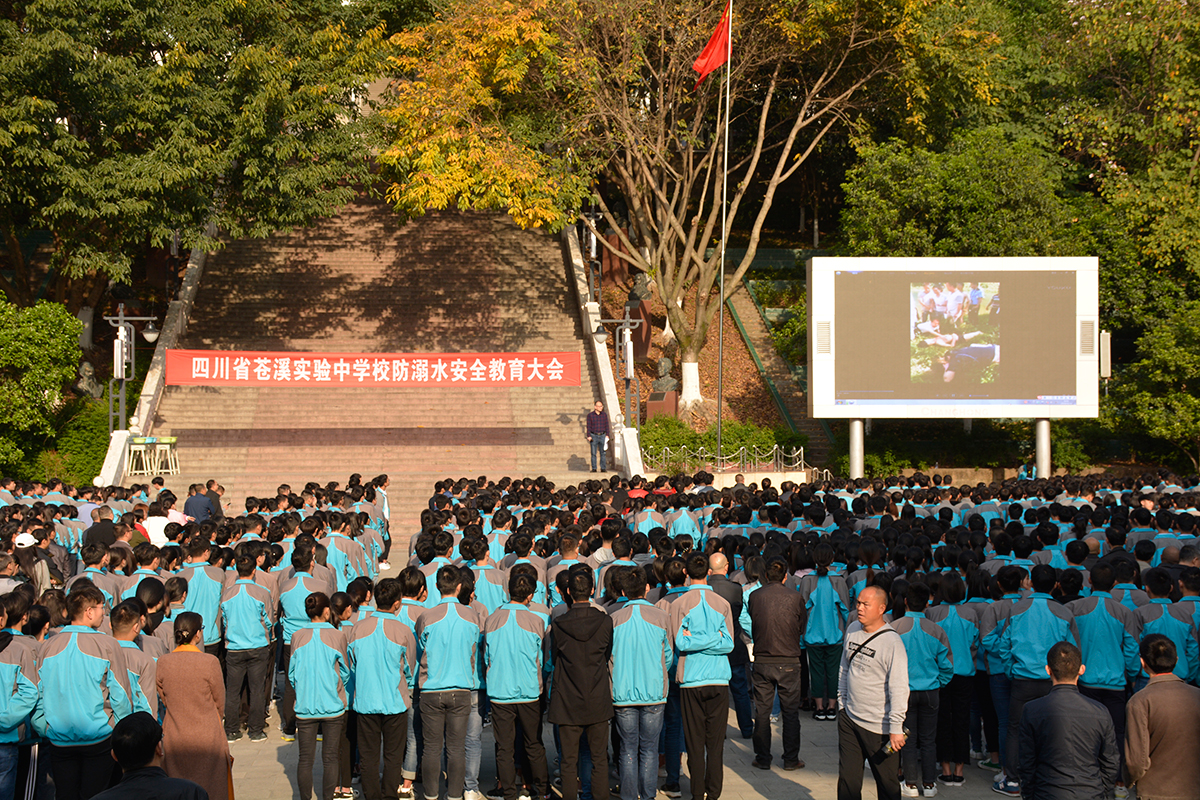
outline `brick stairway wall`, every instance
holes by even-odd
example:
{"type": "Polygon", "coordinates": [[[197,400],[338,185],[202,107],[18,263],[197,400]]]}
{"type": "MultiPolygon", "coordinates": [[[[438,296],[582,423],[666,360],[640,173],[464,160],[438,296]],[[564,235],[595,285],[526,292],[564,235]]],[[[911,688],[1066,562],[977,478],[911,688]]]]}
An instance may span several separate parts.
{"type": "MultiPolygon", "coordinates": [[[[261,240],[234,242],[210,258],[185,339],[184,348],[341,352],[581,351],[581,332],[558,238],[521,230],[500,214],[443,212],[403,225],[386,206],[364,198],[314,227],[261,240]]],[[[580,388],[238,388],[168,387],[154,423],[154,434],[177,436],[182,473],[168,482],[177,489],[214,477],[227,488],[226,499],[241,509],[245,497],[273,494],[278,483],[289,482],[295,490],[307,480],[344,482],[351,473],[391,475],[392,528],[403,541],[412,531],[437,479],[448,477],[544,475],[562,485],[590,477],[583,421],[597,394],[593,367],[584,353],[580,388]]]]}

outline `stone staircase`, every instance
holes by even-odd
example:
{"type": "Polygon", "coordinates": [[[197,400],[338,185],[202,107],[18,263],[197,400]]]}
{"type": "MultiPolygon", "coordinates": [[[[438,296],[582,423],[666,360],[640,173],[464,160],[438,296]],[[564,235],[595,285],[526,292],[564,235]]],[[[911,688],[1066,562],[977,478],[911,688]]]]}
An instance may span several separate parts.
{"type": "MultiPolygon", "coordinates": [[[[577,308],[558,238],[520,230],[501,214],[443,212],[403,225],[383,203],[363,198],[311,228],[260,240],[234,242],[210,258],[182,348],[330,352],[481,352],[582,351],[577,308]]],[[[393,536],[404,541],[413,531],[437,480],[449,477],[544,475],[562,486],[590,477],[583,419],[597,396],[593,367],[584,353],[580,388],[255,388],[167,387],[152,428],[155,435],[176,436],[182,473],[167,482],[178,490],[213,477],[227,488],[226,498],[239,510],[246,496],[271,496],[281,482],[298,490],[307,480],[345,482],[351,473],[390,475],[393,536]]]]}

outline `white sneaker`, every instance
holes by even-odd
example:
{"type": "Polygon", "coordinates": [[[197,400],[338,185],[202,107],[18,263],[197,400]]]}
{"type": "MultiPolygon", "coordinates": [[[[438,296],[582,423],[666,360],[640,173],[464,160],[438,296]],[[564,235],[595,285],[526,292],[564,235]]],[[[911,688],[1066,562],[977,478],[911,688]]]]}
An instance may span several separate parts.
{"type": "Polygon", "coordinates": [[[483,794],[477,791],[468,790],[464,792],[463,800],[485,800],[483,794]]]}
{"type": "Polygon", "coordinates": [[[923,786],[922,795],[924,797],[935,797],[938,793],[938,788],[936,784],[927,784],[923,786]]]}
{"type": "Polygon", "coordinates": [[[919,797],[922,796],[918,787],[901,781],[900,788],[900,792],[903,797],[919,797]]]}

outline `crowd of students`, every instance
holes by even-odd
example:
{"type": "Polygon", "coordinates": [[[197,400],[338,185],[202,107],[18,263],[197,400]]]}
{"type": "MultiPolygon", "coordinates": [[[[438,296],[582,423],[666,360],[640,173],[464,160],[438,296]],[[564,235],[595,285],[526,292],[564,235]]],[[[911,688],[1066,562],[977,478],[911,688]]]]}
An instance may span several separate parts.
{"type": "MultiPolygon", "coordinates": [[[[144,710],[164,720],[166,772],[201,783],[211,798],[229,794],[228,741],[265,741],[273,693],[282,737],[298,741],[300,796],[310,797],[318,742],[323,765],[322,800],[351,795],[357,773],[366,798],[415,797],[483,800],[480,769],[484,720],[494,726],[498,785],[486,794],[510,800],[548,797],[608,799],[610,747],[622,800],[650,800],[658,793],[660,758],[667,774],[661,792],[679,798],[682,754],[686,752],[692,800],[717,800],[722,792],[724,738],[731,703],[741,736],[753,740],[756,768],[771,769],[771,715],[781,715],[784,770],[801,770],[799,713],[807,707],[819,721],[838,719],[856,601],[868,585],[885,591],[906,658],[901,795],[926,796],[966,781],[966,765],[995,770],[994,791],[1019,796],[1021,715],[1026,704],[1050,691],[1046,655],[1057,642],[1075,642],[1086,666],[1079,690],[1107,708],[1120,739],[1129,697],[1151,679],[1139,662],[1138,642],[1154,633],[1169,637],[1179,657],[1173,673],[1191,684],[1200,679],[1200,551],[1195,538],[1200,481],[1163,474],[1130,480],[1068,478],[956,487],[947,476],[800,485],[738,485],[718,491],[704,472],[693,476],[592,480],[562,490],[541,479],[439,482],[408,548],[407,565],[388,578],[387,476],[345,486],[308,484],[297,496],[286,486],[235,516],[210,501],[210,518],[144,524],[176,504],[152,486],[110,490],[85,498],[56,482],[38,487],[0,481],[1,674],[12,689],[0,714],[0,796],[33,797],[51,773],[58,798],[90,797],[115,782],[110,732],[121,717],[144,710]],[[191,673],[216,669],[203,702],[182,699],[163,663],[186,654],[191,673]],[[543,744],[543,720],[553,725],[558,781],[543,744]]],[[[1149,755],[1140,738],[1125,774],[1143,776],[1149,755]]]]}

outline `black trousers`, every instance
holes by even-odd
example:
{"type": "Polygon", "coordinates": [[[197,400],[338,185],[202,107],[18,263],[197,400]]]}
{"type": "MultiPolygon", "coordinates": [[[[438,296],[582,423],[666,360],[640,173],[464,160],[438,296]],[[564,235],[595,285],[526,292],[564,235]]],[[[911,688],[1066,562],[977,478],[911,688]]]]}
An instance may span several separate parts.
{"type": "Polygon", "coordinates": [[[940,690],[940,704],[937,725],[937,752],[939,761],[950,763],[970,764],[970,746],[969,735],[971,702],[975,679],[975,675],[955,675],[947,685],[940,690]]]}
{"type": "Polygon", "coordinates": [[[900,754],[896,752],[881,760],[877,757],[890,739],[887,735],[866,730],[853,722],[843,709],[838,716],[839,772],[837,792],[837,800],[862,800],[863,762],[868,759],[875,780],[878,800],[899,800],[901,796],[898,777],[900,754]]]}
{"type": "MultiPolygon", "coordinates": [[[[985,669],[976,672],[974,679],[974,696],[977,704],[982,725],[984,750],[989,753],[998,751],[999,734],[998,725],[998,717],[992,698],[990,677],[985,669]]],[[[1004,754],[1000,754],[1001,761],[1004,754]]]]}
{"type": "Polygon", "coordinates": [[[112,757],[111,737],[97,744],[76,746],[63,746],[49,745],[51,771],[54,781],[55,793],[57,800],[85,800],[115,785],[120,779],[121,771],[112,757]]]}
{"type": "Polygon", "coordinates": [[[466,765],[465,754],[465,740],[471,706],[471,692],[467,690],[423,691],[420,697],[420,712],[424,737],[424,751],[422,767],[422,780],[425,796],[432,799],[440,796],[439,790],[443,749],[446,755],[446,795],[449,800],[459,800],[463,797],[466,765]]]}
{"type": "Polygon", "coordinates": [[[1043,697],[1049,693],[1052,684],[1050,679],[1036,680],[1014,678],[1011,683],[1011,690],[1006,745],[1006,752],[1003,756],[1006,776],[1009,780],[1018,781],[1020,728],[1021,718],[1024,707],[1029,701],[1043,697]]]}
{"type": "Polygon", "coordinates": [[[296,719],[294,710],[296,699],[295,689],[288,677],[291,651],[291,644],[282,645],[282,671],[284,678],[284,685],[282,697],[277,707],[280,717],[280,730],[286,734],[294,734],[296,730],[296,719]]]}
{"type": "Polygon", "coordinates": [[[686,746],[692,800],[715,800],[720,797],[723,787],[723,752],[728,716],[729,693],[726,685],[680,687],[681,712],[686,746]]]}
{"type": "Polygon", "coordinates": [[[380,747],[383,753],[383,773],[382,786],[386,787],[389,799],[394,796],[402,781],[401,769],[407,741],[408,713],[404,712],[397,714],[357,714],[358,745],[360,754],[361,786],[365,800],[383,800],[380,778],[380,747]]]}
{"type": "Polygon", "coordinates": [[[560,770],[563,800],[578,800],[578,773],[579,743],[581,738],[586,736],[592,759],[591,782],[593,800],[609,800],[608,750],[609,720],[584,726],[562,724],[558,726],[561,749],[560,770]]]}
{"type": "Polygon", "coordinates": [[[798,659],[787,663],[773,663],[768,661],[758,660],[753,663],[752,681],[756,714],[753,738],[754,752],[759,761],[771,762],[771,712],[777,691],[782,711],[783,760],[785,764],[799,760],[800,731],[801,727],[799,717],[801,698],[801,667],[798,659]]]}
{"type": "Polygon", "coordinates": [[[910,734],[902,750],[902,759],[905,782],[911,785],[935,784],[937,776],[936,752],[937,727],[939,718],[940,696],[938,689],[919,691],[910,691],[906,720],[910,734]]]}
{"type": "Polygon", "coordinates": [[[537,700],[525,703],[491,703],[492,726],[496,745],[496,760],[498,777],[506,800],[516,800],[521,791],[516,781],[516,766],[517,762],[516,741],[519,727],[523,738],[523,750],[528,761],[529,771],[526,777],[536,792],[535,797],[545,797],[549,793],[547,759],[541,736],[542,730],[540,704],[537,700]]]}
{"type": "Polygon", "coordinates": [[[313,789],[313,772],[316,750],[316,739],[319,729],[322,735],[322,787],[321,800],[333,800],[339,773],[339,754],[347,717],[343,714],[337,717],[296,719],[296,732],[298,747],[297,779],[301,798],[311,798],[313,789]]]}
{"type": "Polygon", "coordinates": [[[236,736],[240,731],[240,709],[243,682],[248,686],[248,728],[250,733],[264,732],[266,722],[266,691],[271,663],[269,646],[248,650],[228,650],[226,657],[227,668],[226,683],[225,729],[227,736],[236,736]]]}
{"type": "Polygon", "coordinates": [[[1124,741],[1126,721],[1126,709],[1127,699],[1124,689],[1116,690],[1109,690],[1078,685],[1081,694],[1104,705],[1113,722],[1119,761],[1119,775],[1123,775],[1124,761],[1124,741]]]}

